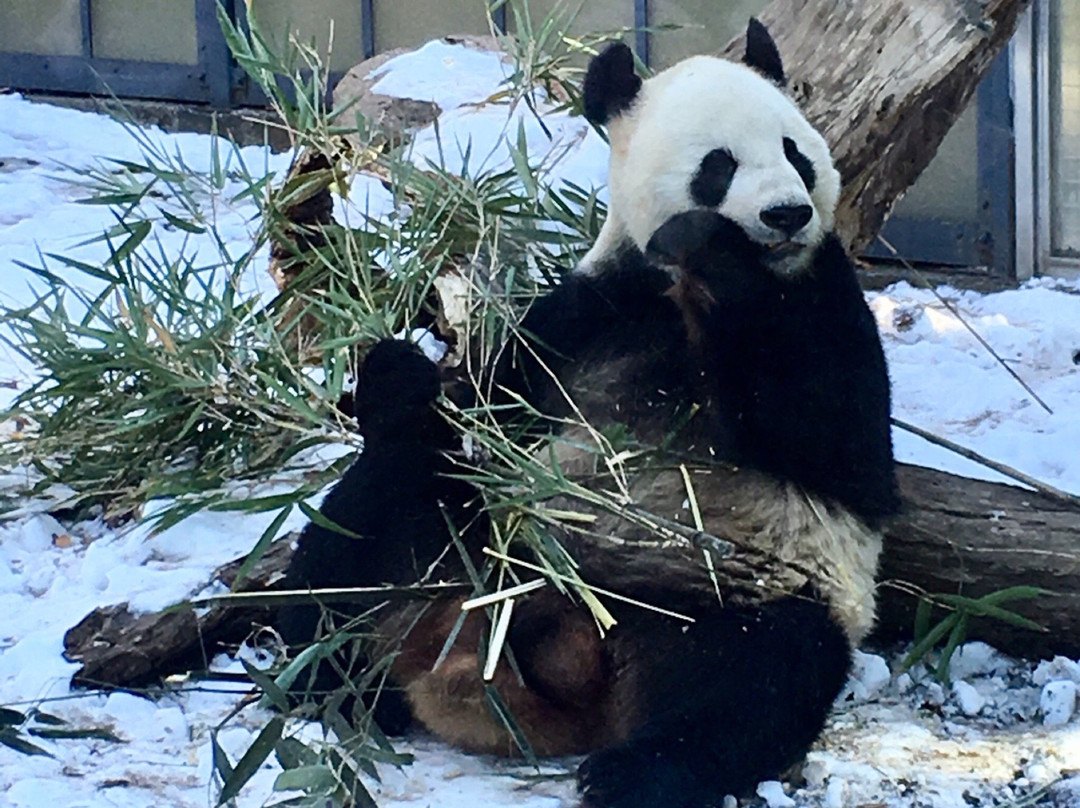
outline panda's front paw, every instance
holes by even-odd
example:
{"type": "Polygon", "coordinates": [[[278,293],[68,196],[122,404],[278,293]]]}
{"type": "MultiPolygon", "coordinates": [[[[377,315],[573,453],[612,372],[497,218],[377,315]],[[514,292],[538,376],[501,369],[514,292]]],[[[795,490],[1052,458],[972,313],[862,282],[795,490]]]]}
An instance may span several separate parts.
{"type": "Polygon", "coordinates": [[[701,273],[713,270],[734,258],[750,247],[750,240],[744,231],[734,222],[711,209],[698,208],[682,212],[671,217],[652,234],[646,248],[646,258],[652,263],[663,266],[674,267],[689,273],[701,273]]]}
{"type": "Polygon", "coordinates": [[[362,365],[356,390],[354,409],[356,417],[362,426],[378,416],[395,416],[414,417],[417,412],[429,407],[440,395],[441,381],[438,367],[414,344],[405,340],[385,339],[376,344],[368,353],[362,365]]]}
{"type": "Polygon", "coordinates": [[[579,767],[577,776],[582,808],[693,808],[705,805],[695,800],[699,794],[695,775],[666,749],[663,744],[639,740],[593,753],[579,767]]]}

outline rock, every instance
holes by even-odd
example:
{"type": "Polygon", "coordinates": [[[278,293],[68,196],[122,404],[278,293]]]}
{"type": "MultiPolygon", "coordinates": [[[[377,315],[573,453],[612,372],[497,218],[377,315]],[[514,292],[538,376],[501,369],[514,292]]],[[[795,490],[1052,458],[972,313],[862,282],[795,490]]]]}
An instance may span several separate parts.
{"type": "MultiPolygon", "coordinates": [[[[403,140],[409,131],[425,126],[433,122],[442,111],[432,102],[386,96],[372,93],[371,88],[379,78],[369,78],[370,74],[394,57],[407,53],[410,49],[398,48],[377,55],[360,63],[349,70],[335,86],[333,92],[333,107],[344,109],[341,121],[346,126],[353,126],[354,116],[359,115],[366,119],[368,126],[376,128],[386,137],[392,140],[403,140]]],[[[363,148],[366,144],[358,142],[355,135],[346,135],[354,147],[363,148]]]]}
{"type": "Polygon", "coordinates": [[[1008,668],[1008,661],[995,649],[986,643],[977,641],[963,644],[955,653],[951,659],[949,669],[952,678],[965,680],[979,676],[989,676],[1002,673],[1008,668]]]}
{"type": "Polygon", "coordinates": [[[1076,683],[1070,680],[1055,680],[1047,683],[1043,688],[1040,698],[1040,709],[1043,715],[1043,726],[1059,726],[1068,723],[1076,707],[1077,687],[1076,683]]]}
{"type": "MultiPolygon", "coordinates": [[[[333,107],[345,109],[341,122],[347,127],[353,124],[354,116],[358,114],[366,118],[369,126],[377,128],[380,134],[394,142],[401,142],[407,139],[410,132],[428,125],[435,121],[442,112],[436,103],[429,101],[395,97],[372,93],[371,89],[380,77],[371,78],[371,74],[390,60],[413,49],[399,48],[379,54],[356,65],[343,76],[333,89],[333,107]]],[[[489,36],[462,36],[445,36],[444,41],[479,49],[497,51],[501,50],[497,39],[489,36]]],[[[359,142],[356,136],[346,134],[354,147],[363,148],[368,144],[359,142]]]]}
{"type": "Polygon", "coordinates": [[[829,780],[822,802],[823,808],[844,808],[850,803],[847,799],[847,784],[845,780],[837,777],[832,777],[829,780]]]}

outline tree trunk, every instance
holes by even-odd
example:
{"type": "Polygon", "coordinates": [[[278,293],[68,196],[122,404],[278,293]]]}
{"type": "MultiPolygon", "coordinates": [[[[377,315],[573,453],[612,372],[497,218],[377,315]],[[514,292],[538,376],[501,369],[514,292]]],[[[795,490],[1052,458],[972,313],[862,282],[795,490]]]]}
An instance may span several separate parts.
{"type": "MultiPolygon", "coordinates": [[[[776,41],[792,83],[792,90],[808,117],[829,143],[844,186],[836,218],[838,234],[857,253],[874,239],[898,198],[911,186],[933,158],[943,138],[974,95],[979,82],[1013,34],[1029,0],[773,0],[760,16],[776,41]]],[[[738,39],[724,51],[729,58],[740,58],[746,44],[738,39]]]]}
{"type": "MultiPolygon", "coordinates": [[[[976,597],[1019,584],[1042,587],[1056,594],[1007,605],[1045,628],[1038,633],[993,618],[972,620],[969,639],[983,639],[1009,654],[1038,657],[1060,654],[1074,658],[1080,655],[1080,507],[1044,494],[901,464],[899,474],[905,510],[888,528],[882,562],[878,636],[884,639],[910,638],[917,599],[911,589],[976,597]]],[[[198,668],[217,651],[234,646],[251,632],[254,622],[266,624],[270,613],[265,609],[214,606],[198,617],[191,611],[168,611],[135,618],[122,606],[96,609],[65,636],[65,656],[84,664],[71,681],[77,687],[145,687],[173,673],[198,668]]],[[[700,551],[678,546],[659,548],[629,547],[597,539],[592,548],[589,567],[603,572],[601,581],[585,572],[586,581],[615,591],[656,587],[690,590],[692,597],[715,598],[710,579],[703,573],[700,551]]],[[[250,591],[272,589],[291,557],[290,542],[281,540],[257,566],[243,589],[250,591]]],[[[230,584],[240,563],[240,559],[216,571],[214,579],[230,584]]],[[[373,603],[393,597],[379,592],[371,597],[373,603]]]]}

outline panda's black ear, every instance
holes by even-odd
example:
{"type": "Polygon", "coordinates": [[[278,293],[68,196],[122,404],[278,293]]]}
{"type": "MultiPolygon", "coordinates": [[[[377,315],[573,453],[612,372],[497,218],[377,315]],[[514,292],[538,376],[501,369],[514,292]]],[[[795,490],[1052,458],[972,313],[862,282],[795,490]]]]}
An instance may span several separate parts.
{"type": "Polygon", "coordinates": [[[640,90],[643,81],[634,73],[634,58],[631,49],[623,43],[617,42],[610,45],[590,61],[584,83],[583,98],[585,116],[592,124],[603,125],[629,108],[640,90]]]}
{"type": "Polygon", "coordinates": [[[786,85],[786,79],[779,51],[773,39],[765,26],[755,18],[750,18],[747,30],[747,44],[743,62],[747,65],[782,87],[786,85]]]}

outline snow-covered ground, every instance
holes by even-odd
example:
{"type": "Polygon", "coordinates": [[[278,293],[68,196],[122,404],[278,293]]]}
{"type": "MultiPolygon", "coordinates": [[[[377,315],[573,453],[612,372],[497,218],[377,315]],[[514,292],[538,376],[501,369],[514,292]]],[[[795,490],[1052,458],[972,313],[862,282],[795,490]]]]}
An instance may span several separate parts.
{"type": "MultiPolygon", "coordinates": [[[[98,520],[62,525],[34,502],[0,524],[0,705],[24,710],[37,705],[79,727],[107,727],[122,740],[35,740],[54,757],[28,757],[0,745],[0,804],[22,808],[199,806],[214,805],[209,731],[233,708],[239,696],[218,686],[180,688],[155,702],[124,694],[105,696],[70,692],[67,682],[75,667],[61,659],[63,633],[94,607],[127,601],[139,609],[156,609],[192,594],[214,567],[249,550],[271,517],[208,512],[154,537],[141,527],[113,531],[98,520]]],[[[1080,771],[1080,724],[1074,705],[1080,665],[1070,660],[1017,662],[976,644],[964,647],[952,668],[956,684],[946,689],[920,669],[890,679],[899,657],[862,655],[848,696],[842,699],[824,739],[810,756],[802,784],[764,784],[758,792],[768,805],[915,807],[952,808],[1016,804],[1026,795],[1054,784],[1042,805],[1080,806],[1080,771]]],[[[869,297],[889,353],[896,415],[1062,488],[1080,493],[1080,286],[1045,279],[990,296],[944,289],[943,293],[1054,410],[1049,415],[986,353],[932,294],[901,284],[869,297]]],[[[33,300],[33,283],[15,262],[38,263],[38,250],[100,262],[107,254],[103,243],[76,246],[114,224],[107,208],[75,204],[86,193],[71,186],[73,170],[102,157],[141,159],[130,133],[105,117],[39,105],[9,94],[0,98],[0,299],[8,306],[33,300]]],[[[497,58],[438,43],[387,63],[379,91],[437,101],[443,109],[438,144],[433,127],[417,135],[413,156],[457,167],[470,141],[473,165],[493,167],[508,160],[499,138],[516,143],[521,126],[536,160],[566,155],[555,174],[587,186],[603,181],[604,145],[580,120],[554,114],[546,118],[553,144],[521,104],[508,123],[506,106],[486,102],[505,70],[497,58]]],[[[387,769],[372,790],[382,806],[428,805],[449,808],[506,805],[546,808],[573,804],[573,785],[564,779],[528,780],[531,770],[461,754],[419,736],[402,743],[418,760],[402,771],[387,769]]],[[[993,479],[993,473],[899,431],[896,435],[898,459],[993,479]]],[[[218,228],[237,255],[250,243],[254,206],[231,203],[228,185],[215,204],[218,228]]],[[[210,168],[210,138],[150,131],[147,135],[198,170],[210,168]]],[[[249,708],[219,736],[234,762],[267,716],[249,708]]],[[[30,372],[0,346],[0,406],[26,385],[30,372]]],[[[274,764],[268,764],[240,794],[242,807],[273,802],[274,764]]],[[[352,188],[351,199],[377,215],[393,210],[393,199],[375,182],[352,188]]],[[[288,159],[245,148],[241,156],[251,172],[283,171],[288,159]]],[[[162,231],[164,249],[217,249],[186,233],[162,231]]],[[[256,273],[249,280],[252,295],[273,288],[256,273]]],[[[572,762],[552,765],[552,772],[569,772],[572,762]]]]}

